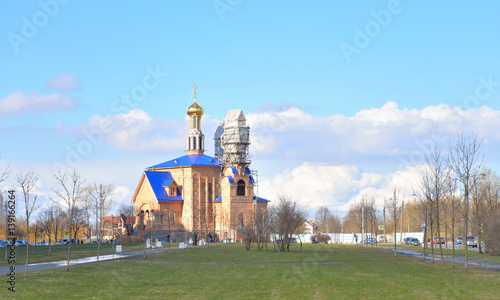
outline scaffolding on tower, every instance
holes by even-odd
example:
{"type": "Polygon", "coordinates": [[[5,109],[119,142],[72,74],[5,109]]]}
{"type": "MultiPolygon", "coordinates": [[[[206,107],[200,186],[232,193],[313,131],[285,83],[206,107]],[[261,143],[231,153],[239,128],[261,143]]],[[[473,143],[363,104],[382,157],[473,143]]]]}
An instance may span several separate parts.
{"type": "Polygon", "coordinates": [[[223,120],[219,125],[214,135],[215,153],[215,157],[221,160],[224,166],[237,165],[242,165],[249,166],[250,164],[249,147],[250,143],[249,134],[250,127],[246,124],[246,119],[241,109],[236,110],[231,110],[227,112],[223,120]]]}
{"type": "Polygon", "coordinates": [[[258,174],[257,170],[253,170],[252,168],[251,173],[251,175],[253,179],[254,182],[253,183],[254,196],[258,199],[258,194],[259,196],[258,189],[258,174]]]}

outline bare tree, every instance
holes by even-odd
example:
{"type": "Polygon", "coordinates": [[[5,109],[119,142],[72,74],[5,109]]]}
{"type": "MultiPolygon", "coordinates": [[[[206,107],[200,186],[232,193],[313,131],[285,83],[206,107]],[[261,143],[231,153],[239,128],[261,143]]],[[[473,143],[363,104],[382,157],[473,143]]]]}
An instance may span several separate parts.
{"type": "Polygon", "coordinates": [[[91,194],[92,189],[92,185],[88,185],[86,186],[85,186],[83,195],[81,201],[81,208],[82,208],[86,226],[87,231],[85,233],[86,238],[90,238],[92,230],[91,229],[90,224],[92,216],[95,216],[94,203],[94,199],[91,194]]]}
{"type": "Polygon", "coordinates": [[[328,228],[328,220],[331,215],[332,215],[330,211],[326,206],[322,206],[317,209],[315,214],[315,218],[314,222],[318,225],[318,229],[323,232],[329,232],[330,228],[328,228]]]}
{"type": "Polygon", "coordinates": [[[277,247],[278,245],[278,251],[289,251],[290,241],[291,243],[292,236],[303,223],[305,219],[305,214],[303,210],[299,209],[298,203],[285,196],[280,196],[275,212],[276,224],[275,222],[276,228],[275,228],[278,238],[277,247]]]}
{"type": "Polygon", "coordinates": [[[67,221],[66,215],[62,210],[61,206],[57,203],[56,203],[54,207],[53,216],[53,221],[54,239],[57,243],[58,239],[59,233],[66,225],[67,221]]]}
{"type": "Polygon", "coordinates": [[[255,223],[256,241],[258,250],[263,250],[264,246],[265,246],[267,250],[267,242],[269,238],[271,231],[271,222],[272,212],[269,210],[262,209],[258,209],[255,213],[255,223]]]}
{"type": "Polygon", "coordinates": [[[393,221],[394,227],[394,256],[397,256],[396,235],[397,222],[400,216],[401,212],[401,205],[398,198],[399,197],[399,193],[397,189],[395,187],[393,190],[393,198],[390,198],[389,201],[388,209],[393,221]]]}
{"type": "MultiPolygon", "coordinates": [[[[57,182],[59,186],[59,189],[53,189],[53,191],[57,197],[59,201],[56,201],[56,199],[51,199],[56,202],[57,202],[66,210],[68,223],[69,237],[71,237],[71,231],[75,220],[75,216],[78,208],[79,203],[82,197],[84,189],[83,187],[84,181],[78,173],[74,170],[72,174],[63,173],[59,170],[55,176],[57,182]]],[[[71,249],[71,238],[68,244],[68,249],[67,264],[66,271],[69,271],[69,264],[71,249]]]]}
{"type": "Polygon", "coordinates": [[[85,210],[79,207],[75,210],[75,212],[73,226],[73,236],[76,241],[78,233],[79,232],[81,228],[85,226],[86,222],[85,221],[86,218],[85,214],[85,210]]]}
{"type": "MultiPolygon", "coordinates": [[[[92,197],[96,214],[96,234],[98,235],[102,228],[102,221],[101,223],[102,218],[108,214],[111,209],[113,205],[113,201],[111,197],[112,189],[112,185],[107,185],[92,183],[90,190],[90,196],[92,197]]],[[[100,249],[100,245],[102,236],[101,234],[101,239],[97,238],[98,242],[97,265],[99,265],[100,249]]]]}
{"type": "Polygon", "coordinates": [[[132,205],[121,204],[119,207],[119,214],[122,214],[126,216],[134,216],[135,214],[135,207],[136,206],[132,205]]]}
{"type": "Polygon", "coordinates": [[[53,204],[49,206],[42,212],[42,225],[46,234],[47,234],[48,238],[49,248],[48,246],[49,252],[47,253],[51,254],[52,234],[54,233],[56,225],[57,224],[55,214],[57,213],[57,209],[55,205],[53,204]]]}
{"type": "Polygon", "coordinates": [[[360,203],[356,203],[351,205],[347,214],[344,218],[344,225],[345,231],[350,232],[362,232],[362,204],[360,203]]]}
{"type": "MultiPolygon", "coordinates": [[[[457,140],[455,145],[450,145],[448,164],[449,168],[453,170],[457,178],[462,184],[464,191],[464,202],[465,206],[464,211],[465,231],[465,235],[467,235],[469,230],[468,224],[469,218],[469,200],[471,184],[474,177],[478,172],[482,164],[482,157],[479,152],[482,141],[479,141],[476,134],[474,134],[467,139],[462,135],[457,135],[457,140]]],[[[464,270],[468,270],[468,250],[466,245],[465,250],[465,263],[464,270]]],[[[464,242],[466,243],[466,238],[464,242]]]]}
{"type": "MultiPolygon", "coordinates": [[[[0,172],[0,184],[1,186],[2,182],[6,181],[10,173],[10,165],[7,165],[4,170],[0,172]]],[[[0,160],[1,158],[1,151],[0,153],[0,160]]]]}
{"type": "Polygon", "coordinates": [[[444,261],[442,245],[440,237],[441,237],[440,224],[440,207],[441,201],[444,197],[445,191],[445,180],[446,182],[445,173],[445,163],[442,158],[440,150],[435,143],[433,151],[429,155],[425,154],[426,160],[426,167],[424,172],[427,177],[429,181],[426,187],[430,189],[428,193],[430,197],[429,199],[433,205],[433,210],[436,223],[437,231],[436,241],[439,245],[440,251],[441,264],[444,265],[445,263],[444,261]]]}
{"type": "Polygon", "coordinates": [[[340,232],[341,230],[342,225],[341,224],[341,219],[337,216],[333,214],[331,214],[327,219],[327,227],[330,232],[340,232]]]}
{"type": "Polygon", "coordinates": [[[456,267],[455,266],[455,228],[456,228],[455,224],[457,219],[457,215],[460,204],[460,199],[455,195],[456,189],[456,180],[452,178],[451,174],[447,174],[446,178],[447,200],[449,208],[449,213],[451,224],[451,229],[452,251],[452,268],[456,267]]]}
{"type": "MultiPolygon", "coordinates": [[[[23,192],[25,207],[26,222],[27,240],[29,243],[29,223],[33,212],[37,210],[40,207],[37,204],[37,199],[38,195],[35,186],[38,180],[38,175],[33,172],[21,173],[16,174],[16,181],[20,186],[23,192]]],[[[26,250],[26,257],[25,278],[27,278],[28,271],[29,253],[29,244],[28,242],[26,250]]]]}
{"type": "Polygon", "coordinates": [[[480,213],[481,217],[481,223],[475,226],[479,226],[478,231],[478,247],[480,247],[483,242],[486,247],[486,252],[491,255],[500,255],[500,235],[497,233],[500,232],[500,179],[497,174],[489,169],[487,168],[483,170],[484,177],[481,186],[481,193],[482,203],[481,207],[484,211],[480,213]]]}

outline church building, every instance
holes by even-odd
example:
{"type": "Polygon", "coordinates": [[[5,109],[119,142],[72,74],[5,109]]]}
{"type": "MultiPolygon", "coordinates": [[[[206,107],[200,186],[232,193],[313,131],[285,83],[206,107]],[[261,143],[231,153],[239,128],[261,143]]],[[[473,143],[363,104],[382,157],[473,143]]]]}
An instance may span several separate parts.
{"type": "Polygon", "coordinates": [[[252,224],[255,214],[258,210],[266,210],[269,201],[258,197],[254,192],[256,181],[250,169],[250,162],[248,158],[249,136],[249,128],[246,124],[245,116],[241,110],[229,110],[214,135],[216,157],[205,155],[205,137],[201,129],[201,122],[204,110],[197,102],[196,83],[194,89],[194,100],[187,110],[191,127],[186,138],[187,154],[146,168],[141,177],[132,199],[135,206],[136,218],[135,228],[139,231],[144,230],[166,231],[179,238],[195,233],[203,235],[216,233],[221,239],[241,237],[241,229],[252,224]]]}

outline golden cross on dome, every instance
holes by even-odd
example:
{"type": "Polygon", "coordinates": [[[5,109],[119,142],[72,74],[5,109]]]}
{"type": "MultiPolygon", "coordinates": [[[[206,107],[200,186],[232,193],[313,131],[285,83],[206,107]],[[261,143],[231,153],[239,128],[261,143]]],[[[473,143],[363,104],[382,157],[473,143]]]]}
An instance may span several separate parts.
{"type": "Polygon", "coordinates": [[[196,92],[197,94],[196,90],[197,86],[195,82],[194,87],[194,99],[196,102],[196,92]]]}

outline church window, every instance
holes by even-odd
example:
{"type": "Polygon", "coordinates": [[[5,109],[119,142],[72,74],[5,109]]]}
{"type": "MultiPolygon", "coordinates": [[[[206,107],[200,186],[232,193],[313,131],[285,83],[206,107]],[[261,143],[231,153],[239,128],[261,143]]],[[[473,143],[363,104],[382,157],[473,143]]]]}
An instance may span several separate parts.
{"type": "Polygon", "coordinates": [[[237,195],[240,196],[245,196],[245,181],[241,180],[239,180],[237,184],[237,195]]]}
{"type": "Polygon", "coordinates": [[[171,187],[170,190],[170,196],[176,196],[176,191],[175,187],[171,187]]]}
{"type": "Polygon", "coordinates": [[[199,137],[199,144],[198,142],[199,146],[199,149],[202,149],[202,144],[201,137],[199,137]]]}
{"type": "Polygon", "coordinates": [[[196,129],[197,129],[197,118],[195,115],[193,118],[193,128],[196,129]]]}
{"type": "Polygon", "coordinates": [[[193,149],[197,149],[196,144],[196,137],[193,137],[193,149]]]}

